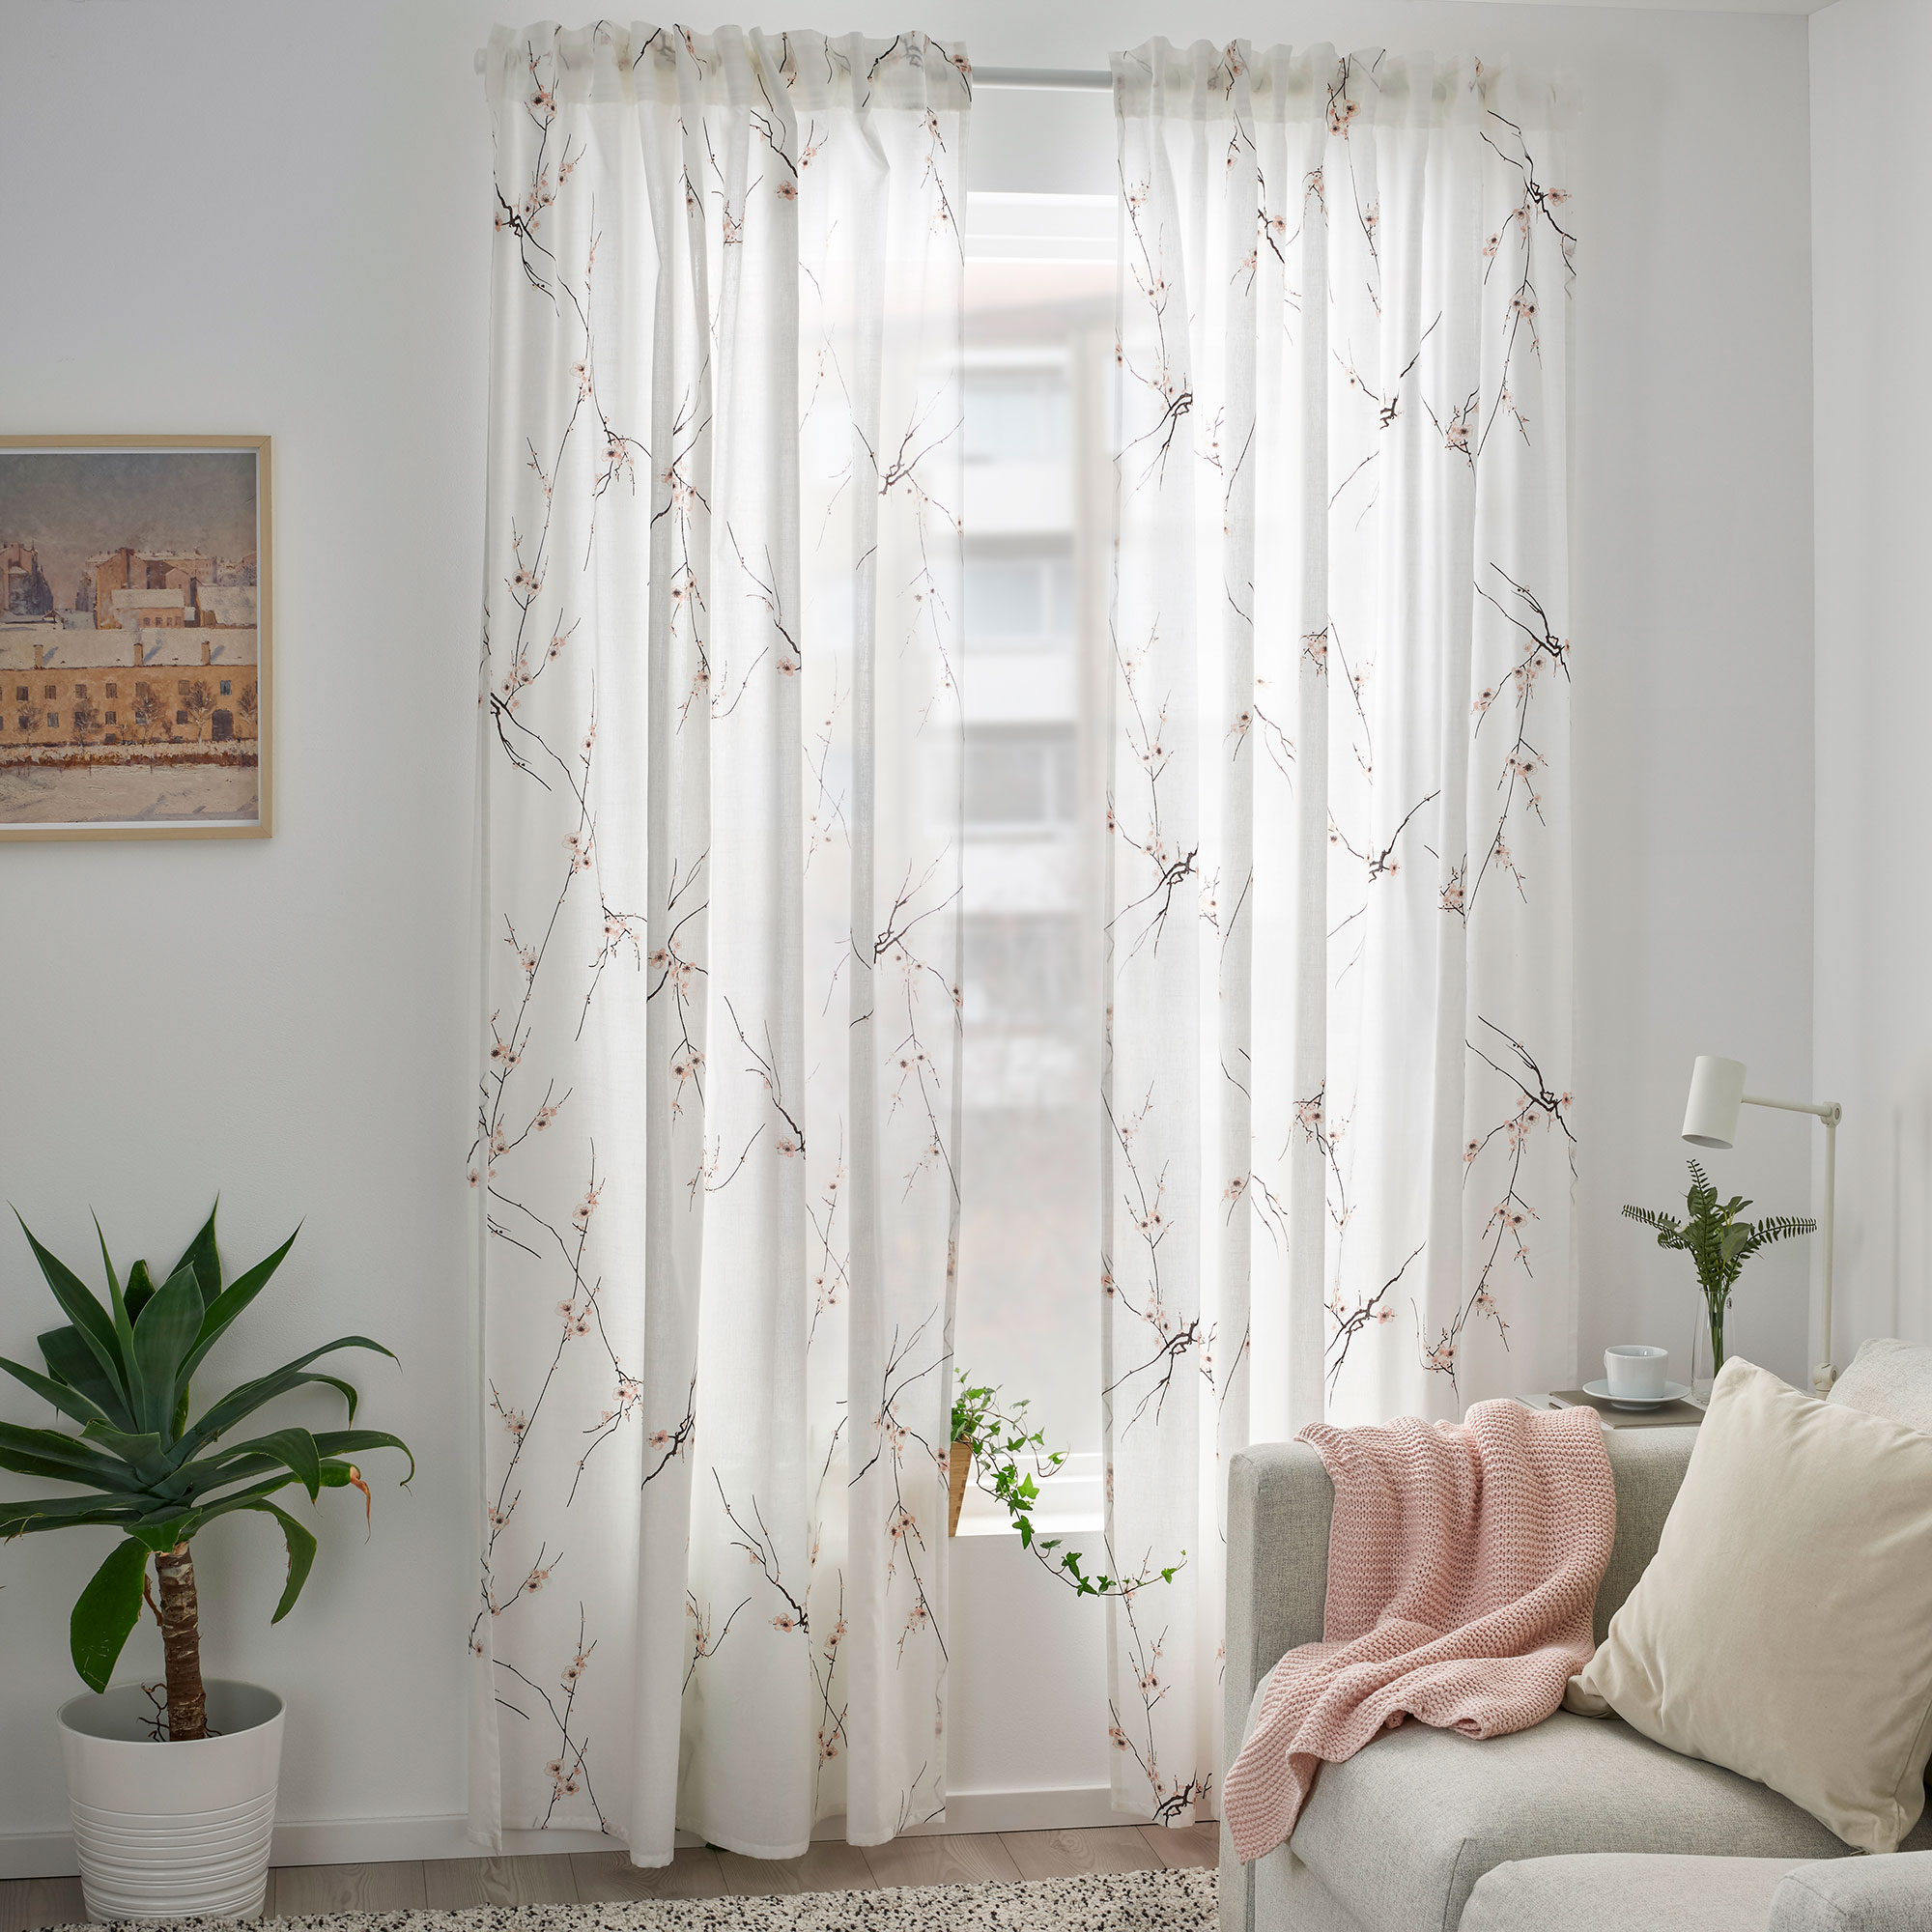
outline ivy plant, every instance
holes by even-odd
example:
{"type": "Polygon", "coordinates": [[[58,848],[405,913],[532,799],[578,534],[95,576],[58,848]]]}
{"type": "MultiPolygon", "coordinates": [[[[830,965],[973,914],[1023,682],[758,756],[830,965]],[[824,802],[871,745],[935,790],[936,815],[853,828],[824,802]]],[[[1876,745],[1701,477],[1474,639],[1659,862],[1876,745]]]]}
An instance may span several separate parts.
{"type": "Polygon", "coordinates": [[[1037,1537],[1032,1518],[1039,1499],[1039,1483],[1059,1470],[1066,1459],[1065,1451],[1047,1449],[1044,1432],[1030,1425],[1026,1398],[1003,1404],[998,1386],[971,1384],[963,1369],[952,1410],[952,1441],[971,1446],[975,1484],[1005,1509],[1023,1544],[1052,1575],[1083,1596],[1126,1596],[1156,1581],[1169,1582],[1185,1562],[1185,1551],[1170,1566],[1144,1565],[1140,1574],[1129,1578],[1086,1572],[1078,1549],[1064,1548],[1064,1539],[1037,1537]]]}

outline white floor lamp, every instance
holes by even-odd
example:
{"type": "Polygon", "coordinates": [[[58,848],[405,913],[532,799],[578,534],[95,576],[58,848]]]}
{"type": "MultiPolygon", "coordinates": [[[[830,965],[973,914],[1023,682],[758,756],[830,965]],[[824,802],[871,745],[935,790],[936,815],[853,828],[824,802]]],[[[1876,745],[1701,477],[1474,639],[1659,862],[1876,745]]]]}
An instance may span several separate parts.
{"type": "Polygon", "coordinates": [[[1683,1140],[1703,1148],[1729,1150],[1734,1144],[1742,1104],[1814,1115],[1823,1122],[1826,1133],[1824,1194],[1820,1224],[1823,1245],[1822,1291],[1823,1360],[1813,1369],[1813,1388],[1820,1397],[1828,1395],[1837,1376],[1832,1358],[1833,1224],[1835,1167],[1835,1133],[1843,1113],[1839,1103],[1782,1100],[1744,1093],[1745,1064],[1719,1056],[1696,1057],[1682,1132],[1683,1140]]]}

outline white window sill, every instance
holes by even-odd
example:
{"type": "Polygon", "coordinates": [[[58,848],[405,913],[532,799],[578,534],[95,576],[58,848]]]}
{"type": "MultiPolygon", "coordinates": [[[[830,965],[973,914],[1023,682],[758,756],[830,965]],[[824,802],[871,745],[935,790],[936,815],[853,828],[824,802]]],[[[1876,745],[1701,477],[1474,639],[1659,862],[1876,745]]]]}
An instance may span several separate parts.
{"type": "MultiPolygon", "coordinates": [[[[1102,1515],[1098,1512],[1052,1516],[1044,1516],[1037,1512],[1032,1517],[1036,1539],[1101,1532],[1104,1526],[1102,1515]]],[[[997,1518],[969,1521],[963,1512],[956,1535],[960,1538],[1008,1536],[1017,1541],[1018,1533],[1009,1520],[997,1518]]]]}
{"type": "MultiPolygon", "coordinates": [[[[1098,1532],[1103,1528],[1103,1482],[1098,1452],[1070,1453],[1057,1473],[1039,1482],[1039,1498],[1030,1515],[1037,1538],[1098,1532]]],[[[957,1532],[957,1536],[1018,1536],[1009,1516],[994,1498],[969,1481],[957,1532]]]]}

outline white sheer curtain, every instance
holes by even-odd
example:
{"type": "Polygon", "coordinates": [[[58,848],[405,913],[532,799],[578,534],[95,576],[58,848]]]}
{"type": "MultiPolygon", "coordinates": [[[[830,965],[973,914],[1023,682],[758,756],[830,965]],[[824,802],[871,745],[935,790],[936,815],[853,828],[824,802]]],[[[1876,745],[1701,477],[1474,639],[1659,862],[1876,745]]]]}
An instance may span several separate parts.
{"type": "Polygon", "coordinates": [[[1560,1383],[1574,1373],[1566,413],[1571,223],[1562,138],[1551,94],[1475,63],[1155,43],[1115,60],[1122,208],[1122,404],[1110,837],[1104,1411],[1110,1548],[1130,1575],[1188,1552],[1181,1575],[1109,1605],[1116,1803],[1175,1819],[1215,1810],[1226,1458],[1311,1420],[1458,1415],[1469,1400],[1560,1383]]]}
{"type": "Polygon", "coordinates": [[[677,1827],[756,1857],[801,1854],[816,1819],[844,1812],[851,1840],[876,1843],[944,1804],[946,1472],[954,1244],[957,1034],[960,200],[968,92],[962,60],[930,42],[599,26],[496,34],[487,55],[497,201],[479,820],[484,1002],[475,1151],[485,1524],[474,1652],[470,1827],[486,1842],[526,1827],[599,1828],[627,1840],[638,1863],[667,1862],[677,1827]]]}

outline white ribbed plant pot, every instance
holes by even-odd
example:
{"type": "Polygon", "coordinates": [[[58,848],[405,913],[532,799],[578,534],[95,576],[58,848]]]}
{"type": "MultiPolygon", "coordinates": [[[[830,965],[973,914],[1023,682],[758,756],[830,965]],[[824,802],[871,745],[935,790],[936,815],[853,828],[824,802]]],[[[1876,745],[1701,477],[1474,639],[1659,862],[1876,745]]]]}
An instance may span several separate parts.
{"type": "Polygon", "coordinates": [[[88,1915],[97,1921],[256,1916],[264,1908],[283,1731],[283,1701],[266,1688],[213,1679],[206,1684],[210,1739],[177,1743],[153,1740],[154,1708],[141,1685],[125,1685],[72,1699],[58,1713],[75,1843],[88,1915]]]}

